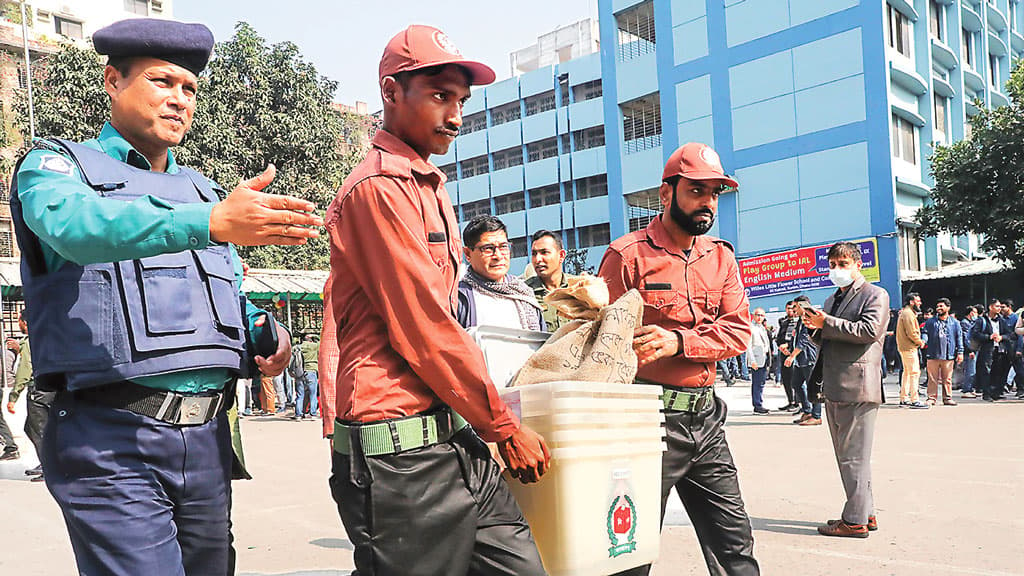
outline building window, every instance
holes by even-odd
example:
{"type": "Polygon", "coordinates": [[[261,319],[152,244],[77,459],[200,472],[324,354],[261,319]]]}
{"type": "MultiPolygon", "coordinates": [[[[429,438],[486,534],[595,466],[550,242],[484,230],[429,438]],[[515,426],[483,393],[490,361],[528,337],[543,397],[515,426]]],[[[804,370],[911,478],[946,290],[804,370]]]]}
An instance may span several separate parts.
{"type": "Polygon", "coordinates": [[[909,22],[906,16],[901,12],[887,3],[887,24],[885,28],[885,35],[888,46],[895,49],[904,56],[911,57],[911,36],[909,22]]]}
{"type": "Polygon", "coordinates": [[[3,179],[0,179],[0,202],[10,202],[10,196],[9,192],[8,185],[3,179]]]}
{"type": "Polygon", "coordinates": [[[530,204],[531,208],[535,208],[545,206],[559,204],[561,201],[559,184],[554,184],[544,187],[533,189],[529,191],[530,204]]]}
{"type": "Polygon", "coordinates": [[[929,30],[932,36],[941,41],[944,40],[942,23],[943,13],[942,6],[935,0],[929,0],[929,30]]]}
{"type": "Polygon", "coordinates": [[[628,154],[656,147],[661,145],[662,127],[660,104],[660,97],[658,93],[654,93],[647,96],[621,104],[623,120],[624,152],[628,154]]]}
{"type": "Polygon", "coordinates": [[[533,162],[557,156],[558,154],[558,142],[556,138],[550,138],[537,142],[531,143],[527,145],[528,161],[533,162]]]}
{"type": "Polygon", "coordinates": [[[917,149],[916,145],[917,129],[910,121],[894,113],[892,113],[892,122],[893,156],[901,159],[912,164],[917,164],[917,149]]]}
{"type": "Polygon", "coordinates": [[[525,98],[526,115],[530,116],[551,110],[556,109],[555,94],[553,90],[543,93],[525,98]]]}
{"type": "Polygon", "coordinates": [[[569,96],[569,90],[568,75],[564,74],[558,78],[559,82],[560,100],[560,106],[563,107],[570,105],[569,96]]]}
{"type": "Polygon", "coordinates": [[[585,248],[608,245],[610,242],[610,228],[608,223],[589,226],[579,228],[580,239],[579,246],[585,248]]]}
{"type": "Polygon", "coordinates": [[[634,232],[638,230],[644,229],[656,218],[660,216],[662,209],[658,188],[650,189],[630,194],[625,197],[627,205],[627,212],[629,231],[634,232]]]}
{"type": "Polygon", "coordinates": [[[14,240],[11,222],[5,221],[0,223],[0,257],[14,257],[14,240]]]}
{"type": "Polygon", "coordinates": [[[603,93],[602,81],[599,79],[593,81],[584,83],[573,87],[574,104],[576,103],[602,97],[603,93]]]}
{"type": "Polygon", "coordinates": [[[511,252],[510,257],[512,258],[523,257],[529,255],[528,240],[526,236],[510,239],[509,241],[511,245],[511,252]]]}
{"type": "Polygon", "coordinates": [[[565,243],[564,245],[566,250],[573,250],[578,247],[577,238],[575,229],[567,229],[562,231],[565,243]]]}
{"type": "Polygon", "coordinates": [[[562,153],[566,153],[567,154],[571,152],[571,143],[569,134],[561,134],[560,137],[561,145],[561,149],[562,153]]]}
{"type": "Polygon", "coordinates": [[[461,162],[462,178],[469,178],[477,175],[489,173],[488,161],[486,156],[479,156],[461,162]]]}
{"type": "Polygon", "coordinates": [[[899,260],[901,269],[918,271],[922,270],[921,259],[920,255],[922,241],[917,237],[916,228],[901,224],[899,227],[899,260]]]}
{"type": "Polygon", "coordinates": [[[491,211],[490,199],[481,200],[467,203],[462,206],[464,220],[469,220],[477,216],[484,215],[489,215],[491,211]]]}
{"type": "Polygon", "coordinates": [[[511,167],[523,165],[523,161],[522,150],[520,146],[511,148],[500,151],[494,153],[493,165],[495,170],[500,170],[511,167]]]}
{"type": "Polygon", "coordinates": [[[647,54],[655,52],[656,46],[656,41],[653,0],[647,0],[616,15],[618,54],[619,61],[626,61],[647,54]]]}
{"type": "Polygon", "coordinates": [[[453,181],[457,180],[457,176],[456,165],[453,163],[438,167],[446,176],[448,181],[453,181]]]}
{"type": "Polygon", "coordinates": [[[494,197],[495,209],[496,214],[499,215],[525,210],[525,195],[521,192],[515,192],[515,193],[494,197]]]}
{"type": "Polygon", "coordinates": [[[148,16],[149,12],[149,5],[148,0],[124,0],[124,10],[130,13],[143,16],[148,16]]]}
{"type": "Polygon", "coordinates": [[[947,131],[947,122],[946,118],[947,112],[947,99],[939,94],[935,94],[933,99],[934,101],[934,116],[933,123],[935,131],[936,131],[942,134],[944,141],[947,131]]]}
{"type": "Polygon", "coordinates": [[[607,174],[602,174],[576,180],[576,200],[598,197],[607,196],[608,192],[607,179],[607,174]]]}
{"type": "Polygon", "coordinates": [[[63,18],[58,16],[54,16],[55,31],[59,34],[74,39],[83,39],[83,32],[82,23],[76,21],[63,18]]]}
{"type": "Polygon", "coordinates": [[[973,45],[973,34],[969,31],[963,28],[961,33],[962,40],[961,47],[962,57],[967,66],[973,69],[974,68],[973,45]]]}
{"type": "Polygon", "coordinates": [[[486,112],[480,111],[463,117],[463,123],[459,134],[468,134],[486,129],[486,112]]]}
{"type": "Polygon", "coordinates": [[[990,85],[994,90],[999,91],[1000,89],[1000,84],[999,79],[1000,73],[999,69],[1000,63],[999,57],[993,54],[989,54],[989,79],[990,85]]]}
{"type": "Polygon", "coordinates": [[[971,140],[973,135],[972,116],[968,116],[964,123],[964,140],[971,140]]]}
{"type": "Polygon", "coordinates": [[[593,127],[573,132],[573,137],[576,151],[599,147],[605,145],[605,137],[603,125],[593,127]]]}
{"type": "Polygon", "coordinates": [[[495,126],[520,119],[521,115],[520,103],[517,101],[499,106],[491,110],[492,126],[495,126]]]}

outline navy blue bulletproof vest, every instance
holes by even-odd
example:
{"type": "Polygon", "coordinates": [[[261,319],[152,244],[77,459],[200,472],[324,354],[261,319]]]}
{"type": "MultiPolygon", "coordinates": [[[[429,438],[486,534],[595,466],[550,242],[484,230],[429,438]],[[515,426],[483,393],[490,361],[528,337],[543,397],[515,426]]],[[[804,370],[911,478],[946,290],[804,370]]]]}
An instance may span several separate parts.
{"type": "MultiPolygon", "coordinates": [[[[36,384],[46,389],[81,389],[134,378],[205,368],[226,368],[242,375],[247,365],[243,316],[244,299],[239,293],[227,244],[133,260],[81,266],[69,261],[56,271],[47,271],[39,238],[25,225],[15,179],[12,186],[11,207],[13,221],[22,256],[21,270],[36,384]]],[[[209,182],[200,174],[183,166],[177,175],[138,169],[91,148],[63,140],[51,140],[70,154],[90,187],[106,198],[128,201],[147,195],[175,204],[217,201],[209,182]]]]}

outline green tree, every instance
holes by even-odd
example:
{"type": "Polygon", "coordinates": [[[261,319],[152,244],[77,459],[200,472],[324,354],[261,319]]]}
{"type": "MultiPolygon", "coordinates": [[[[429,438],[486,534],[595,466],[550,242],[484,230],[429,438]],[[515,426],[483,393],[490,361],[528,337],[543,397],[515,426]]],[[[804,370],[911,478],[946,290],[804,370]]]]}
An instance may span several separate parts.
{"type": "Polygon", "coordinates": [[[989,110],[980,102],[975,102],[980,112],[971,119],[972,137],[937,149],[931,159],[931,171],[935,181],[929,204],[918,210],[917,218],[921,224],[919,235],[933,235],[944,232],[960,235],[971,233],[981,235],[981,248],[1013,264],[1019,270],[1024,270],[1024,183],[1024,68],[1016,64],[1006,88],[1011,104],[989,110]]]}
{"type": "MultiPolygon", "coordinates": [[[[277,177],[266,192],[292,195],[313,201],[323,213],[337,188],[361,157],[366,145],[366,123],[357,117],[338,112],[330,105],[338,84],[318,74],[314,66],[303,59],[296,45],[286,42],[270,45],[245,22],[237,24],[233,38],[218,44],[207,71],[200,77],[199,96],[192,129],[174,153],[181,163],[197,169],[229,191],[242,179],[261,173],[270,162],[277,167],[277,177]]],[[[40,65],[34,79],[37,134],[80,140],[95,137],[109,115],[109,100],[102,86],[102,65],[94,52],[67,46],[40,65]]],[[[239,252],[251,267],[263,268],[325,269],[329,266],[328,241],[325,236],[300,247],[240,247],[239,252]]],[[[27,106],[22,95],[18,106],[22,132],[27,134],[27,106]]]]}
{"type": "Polygon", "coordinates": [[[574,248],[566,251],[566,255],[563,266],[566,273],[572,275],[579,275],[584,273],[595,274],[595,270],[593,266],[587,266],[588,249],[584,248],[574,248]]]}

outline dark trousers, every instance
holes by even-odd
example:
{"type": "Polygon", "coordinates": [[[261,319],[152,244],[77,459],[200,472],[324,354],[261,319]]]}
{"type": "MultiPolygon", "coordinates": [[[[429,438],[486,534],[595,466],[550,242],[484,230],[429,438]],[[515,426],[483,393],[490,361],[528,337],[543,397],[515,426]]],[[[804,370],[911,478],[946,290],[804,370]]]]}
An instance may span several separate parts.
{"type": "Polygon", "coordinates": [[[1007,377],[1012,363],[1011,355],[1006,353],[997,353],[990,349],[979,351],[976,369],[976,387],[982,391],[983,396],[987,398],[991,397],[998,398],[1003,396],[1007,377]]]}
{"type": "MultiPolygon", "coordinates": [[[[709,573],[713,575],[743,576],[759,574],[759,566],[753,555],[753,539],[749,518],[746,514],[739,487],[737,471],[726,439],[723,426],[726,419],[727,409],[724,401],[716,397],[714,403],[699,414],[667,412],[666,425],[668,451],[663,455],[662,476],[662,523],[671,489],[675,487],[697,534],[709,573]]],[[[620,573],[616,576],[643,576],[649,574],[649,565],[620,573]]]]}
{"type": "MultiPolygon", "coordinates": [[[[781,381],[786,394],[788,405],[793,405],[797,402],[792,383],[794,366],[787,367],[783,362],[781,369],[781,381]]],[[[785,358],[783,356],[782,361],[784,362],[785,358]]]]}
{"type": "MultiPolygon", "coordinates": [[[[18,452],[18,447],[14,439],[11,431],[4,418],[3,414],[4,410],[0,408],[0,439],[3,443],[3,453],[18,452]]],[[[2,397],[2,388],[0,388],[0,397],[2,397]]]]}
{"type": "Polygon", "coordinates": [[[795,364],[792,367],[792,374],[791,387],[795,397],[796,403],[800,404],[802,413],[809,413],[814,417],[820,419],[822,411],[822,403],[816,398],[810,398],[808,392],[808,387],[807,383],[814,366],[799,366],[795,364]]]}
{"type": "Polygon", "coordinates": [[[205,425],[186,427],[173,426],[124,410],[109,408],[77,400],[72,393],[58,393],[43,438],[42,462],[47,486],[63,512],[80,574],[128,576],[224,576],[228,569],[230,483],[232,452],[229,426],[224,411],[205,425]]]}
{"type": "Polygon", "coordinates": [[[34,446],[38,457],[42,458],[43,444],[43,435],[48,420],[49,410],[56,393],[41,391],[30,385],[26,398],[27,412],[24,428],[26,435],[34,446]]]}
{"type": "Polygon", "coordinates": [[[347,533],[354,547],[355,576],[537,576],[545,574],[531,531],[487,447],[468,427],[447,442],[391,455],[360,458],[334,453],[330,488],[347,533]]]}
{"type": "Polygon", "coordinates": [[[752,403],[755,408],[763,408],[763,394],[767,373],[767,367],[763,366],[751,371],[752,403]]]}

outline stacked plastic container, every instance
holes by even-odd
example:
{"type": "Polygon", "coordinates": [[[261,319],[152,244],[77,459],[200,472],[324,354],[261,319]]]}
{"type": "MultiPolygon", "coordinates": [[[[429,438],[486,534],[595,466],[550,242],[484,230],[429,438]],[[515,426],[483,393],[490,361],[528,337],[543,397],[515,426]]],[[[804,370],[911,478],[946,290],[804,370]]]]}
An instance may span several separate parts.
{"type": "MultiPolygon", "coordinates": [[[[654,386],[565,381],[500,389],[503,399],[525,424],[545,437],[553,457],[552,469],[537,484],[525,485],[510,479],[509,484],[532,530],[546,568],[551,576],[597,576],[611,574],[655,561],[659,553],[661,469],[664,435],[659,386],[654,386]]],[[[527,356],[526,348],[538,349],[547,336],[532,332],[481,328],[474,334],[484,353],[491,374],[500,388],[514,374],[508,360],[522,364],[527,356]]]]}

